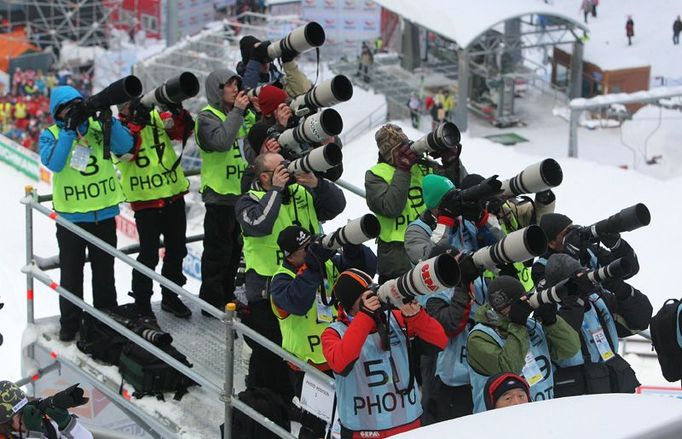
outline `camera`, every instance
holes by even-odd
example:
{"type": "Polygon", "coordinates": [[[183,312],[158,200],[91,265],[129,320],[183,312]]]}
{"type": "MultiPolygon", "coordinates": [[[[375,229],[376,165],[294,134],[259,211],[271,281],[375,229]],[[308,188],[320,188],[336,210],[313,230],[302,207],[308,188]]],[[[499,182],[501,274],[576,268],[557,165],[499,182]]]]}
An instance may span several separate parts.
{"type": "Polygon", "coordinates": [[[319,108],[326,107],[330,107],[338,103],[350,100],[353,94],[353,87],[351,82],[345,75],[336,75],[336,76],[314,87],[307,92],[295,98],[289,106],[296,116],[304,116],[316,112],[319,108]]]}
{"type": "Polygon", "coordinates": [[[307,148],[302,146],[324,141],[328,138],[339,134],[343,128],[343,121],[339,113],[333,109],[328,108],[307,117],[297,126],[286,130],[279,135],[278,141],[281,146],[292,154],[297,155],[303,154],[307,148]]]}
{"type": "Polygon", "coordinates": [[[560,185],[563,179],[563,174],[561,166],[553,159],[549,158],[529,166],[515,176],[502,182],[503,197],[511,197],[525,194],[541,192],[560,185]]]}
{"type": "Polygon", "coordinates": [[[319,47],[323,45],[326,38],[324,30],[320,24],[316,22],[311,22],[294,30],[281,40],[274,41],[268,46],[267,51],[268,55],[271,59],[280,58],[284,49],[296,52],[300,54],[309,50],[315,47],[319,47]]]}
{"type": "Polygon", "coordinates": [[[192,72],[184,72],[179,75],[168,80],[160,86],[142,96],[140,102],[145,106],[150,107],[154,105],[165,106],[171,106],[176,105],[187,99],[194,97],[198,94],[200,86],[197,78],[192,72]]]}
{"type": "Polygon", "coordinates": [[[89,117],[95,115],[98,111],[107,110],[112,106],[122,104],[140,95],[142,91],[142,84],[136,76],[130,75],[114,82],[98,93],[91,96],[82,101],[71,106],[64,117],[67,128],[76,128],[89,117]]]}
{"type": "Polygon", "coordinates": [[[324,247],[335,250],[346,244],[361,244],[378,236],[380,232],[380,224],[377,218],[372,214],[365,214],[364,216],[354,219],[338,229],[334,233],[326,235],[321,238],[321,243],[324,247]]]}
{"type": "Polygon", "coordinates": [[[30,403],[37,403],[38,410],[43,413],[48,409],[55,408],[66,410],[70,408],[77,407],[86,404],[89,400],[89,398],[83,396],[85,391],[79,387],[79,382],[49,397],[41,399],[30,403]]]}
{"type": "Polygon", "coordinates": [[[307,154],[299,158],[289,162],[286,166],[289,173],[293,175],[308,172],[324,172],[342,163],[343,156],[341,148],[336,143],[330,143],[323,146],[311,149],[307,154]]]}
{"type": "Polygon", "coordinates": [[[174,340],[170,334],[160,330],[153,319],[141,318],[134,319],[125,317],[114,313],[108,313],[108,315],[119,323],[146,340],[158,346],[170,346],[174,340]]]}
{"type": "Polygon", "coordinates": [[[453,123],[449,122],[442,123],[435,130],[412,143],[410,147],[416,154],[420,155],[424,153],[443,152],[456,147],[460,144],[461,134],[457,126],[453,123]]]}
{"type": "Polygon", "coordinates": [[[429,295],[453,287],[460,282],[460,272],[458,263],[452,255],[445,253],[428,260],[420,262],[411,270],[405,273],[396,279],[389,280],[378,287],[377,292],[380,300],[384,303],[398,307],[420,295],[429,295]]]}
{"type": "Polygon", "coordinates": [[[544,254],[547,248],[547,240],[545,234],[539,226],[535,225],[530,226],[520,229],[509,234],[495,244],[480,249],[472,254],[472,258],[475,265],[481,269],[495,270],[500,265],[526,261],[540,255],[544,254]]]}
{"type": "Polygon", "coordinates": [[[628,207],[613,215],[590,226],[581,228],[577,231],[584,237],[591,239],[598,239],[601,234],[612,234],[632,231],[647,225],[650,223],[651,217],[648,209],[642,202],[638,204],[628,207]]]}
{"type": "MultiPolygon", "coordinates": [[[[528,295],[528,303],[535,309],[546,303],[559,303],[569,295],[575,294],[576,290],[572,280],[574,278],[570,277],[549,288],[537,291],[528,295]]],[[[632,266],[627,258],[620,258],[607,265],[596,270],[588,271],[584,274],[594,285],[599,284],[613,279],[624,278],[631,272],[632,266]]]]}

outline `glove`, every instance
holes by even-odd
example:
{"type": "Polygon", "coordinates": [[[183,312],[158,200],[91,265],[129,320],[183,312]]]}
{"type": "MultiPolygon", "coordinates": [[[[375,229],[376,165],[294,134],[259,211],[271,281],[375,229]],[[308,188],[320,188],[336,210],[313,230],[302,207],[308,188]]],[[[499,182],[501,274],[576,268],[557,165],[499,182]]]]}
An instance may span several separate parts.
{"type": "Polygon", "coordinates": [[[625,300],[631,297],[634,293],[633,288],[622,280],[620,279],[613,279],[603,284],[604,288],[605,288],[615,295],[617,300],[625,300]]]}
{"type": "Polygon", "coordinates": [[[440,153],[441,160],[443,167],[448,167],[458,160],[461,152],[461,145],[459,145],[454,148],[448,149],[440,153]]]}
{"type": "Polygon", "coordinates": [[[595,290],[595,286],[589,278],[582,272],[578,272],[571,276],[565,285],[571,295],[582,296],[586,296],[590,294],[595,290]]]}
{"type": "Polygon", "coordinates": [[[462,202],[461,214],[464,219],[477,223],[483,215],[483,210],[480,204],[476,202],[462,202]]]}
{"type": "Polygon", "coordinates": [[[129,111],[130,111],[129,122],[143,127],[149,125],[151,122],[151,115],[150,117],[151,108],[141,103],[140,99],[136,99],[131,103],[129,111]]]}
{"type": "Polygon", "coordinates": [[[535,198],[535,202],[541,204],[545,205],[549,205],[550,204],[556,200],[555,194],[550,190],[552,189],[548,189],[548,190],[536,193],[535,198]]]}
{"type": "Polygon", "coordinates": [[[411,167],[417,162],[418,158],[417,154],[411,149],[409,145],[403,145],[400,147],[394,149],[393,156],[393,160],[395,167],[401,170],[406,172],[410,172],[411,167]]]}
{"type": "Polygon", "coordinates": [[[282,54],[280,57],[280,59],[282,63],[286,63],[291,61],[295,59],[299,54],[297,51],[286,48],[282,48],[282,54]]]}
{"type": "Polygon", "coordinates": [[[543,325],[547,326],[556,323],[557,319],[557,308],[555,304],[551,303],[547,303],[542,305],[534,311],[535,317],[541,321],[543,325]]]}
{"type": "Polygon", "coordinates": [[[521,325],[526,325],[527,320],[533,309],[527,302],[519,299],[512,303],[510,308],[509,319],[512,322],[521,325]]]}
{"type": "Polygon", "coordinates": [[[441,215],[447,216],[452,218],[456,218],[462,214],[462,203],[459,191],[455,190],[450,190],[443,198],[439,206],[441,215]]]}
{"type": "Polygon", "coordinates": [[[461,285],[465,286],[472,282],[481,275],[483,271],[474,263],[473,258],[473,254],[469,253],[460,258],[459,263],[461,285]]]}
{"type": "Polygon", "coordinates": [[[89,115],[85,107],[82,103],[78,103],[71,106],[67,112],[64,118],[64,125],[65,129],[76,132],[80,125],[87,121],[89,115]]]}
{"type": "Polygon", "coordinates": [[[169,104],[171,105],[166,104],[165,106],[167,110],[176,116],[180,115],[183,110],[183,107],[182,102],[178,102],[180,103],[169,104]]]}
{"type": "Polygon", "coordinates": [[[262,41],[257,47],[253,47],[251,51],[250,59],[253,59],[257,61],[262,64],[267,64],[272,61],[268,54],[267,49],[271,43],[268,41],[262,41]]]}
{"type": "Polygon", "coordinates": [[[56,422],[60,430],[64,430],[70,423],[72,418],[68,411],[64,409],[53,407],[54,408],[49,408],[45,410],[45,412],[49,418],[56,422]]]}
{"type": "Polygon", "coordinates": [[[621,238],[620,233],[602,233],[599,235],[599,239],[603,245],[610,249],[615,248],[618,244],[621,238]]]}
{"type": "Polygon", "coordinates": [[[85,391],[79,387],[79,383],[77,383],[68,388],[53,395],[49,400],[49,404],[45,408],[67,408],[80,406],[88,402],[89,398],[83,396],[85,391]]]}
{"type": "Polygon", "coordinates": [[[251,313],[251,310],[249,306],[237,300],[237,301],[232,302],[236,305],[236,312],[238,317],[243,320],[244,319],[250,317],[251,313]]]}
{"type": "Polygon", "coordinates": [[[563,242],[563,252],[567,254],[575,259],[580,260],[581,258],[586,252],[589,241],[584,235],[585,234],[580,233],[580,229],[576,227],[565,235],[563,242]]]}
{"type": "Polygon", "coordinates": [[[30,431],[43,432],[43,415],[35,404],[32,403],[27,405],[23,408],[21,418],[22,422],[26,428],[30,431]]]}
{"type": "Polygon", "coordinates": [[[327,248],[323,246],[317,242],[312,242],[309,246],[306,253],[305,258],[305,262],[308,267],[321,273],[324,272],[324,263],[336,254],[336,250],[332,250],[327,248]]]}
{"type": "Polygon", "coordinates": [[[492,214],[496,216],[499,215],[501,210],[502,206],[505,202],[502,198],[496,197],[486,201],[485,205],[485,209],[492,214]]]}

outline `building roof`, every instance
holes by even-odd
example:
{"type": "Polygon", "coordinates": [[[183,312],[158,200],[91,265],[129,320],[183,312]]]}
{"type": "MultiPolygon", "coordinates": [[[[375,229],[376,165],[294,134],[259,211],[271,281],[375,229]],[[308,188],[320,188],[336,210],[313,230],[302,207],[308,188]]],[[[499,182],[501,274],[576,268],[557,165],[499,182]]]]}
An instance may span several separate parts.
{"type": "Polygon", "coordinates": [[[508,20],[532,14],[551,16],[560,18],[581,29],[586,30],[585,26],[574,18],[565,14],[553,6],[534,0],[478,0],[474,1],[432,0],[374,0],[383,7],[399,15],[414,23],[455,42],[461,47],[466,48],[489,29],[508,20]]]}

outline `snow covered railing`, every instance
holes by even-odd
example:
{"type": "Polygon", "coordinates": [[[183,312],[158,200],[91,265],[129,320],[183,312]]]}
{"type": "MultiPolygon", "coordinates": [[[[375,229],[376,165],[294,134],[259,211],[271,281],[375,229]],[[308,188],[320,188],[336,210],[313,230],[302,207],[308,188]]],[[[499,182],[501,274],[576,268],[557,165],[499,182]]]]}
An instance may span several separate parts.
{"type": "MultiPolygon", "coordinates": [[[[236,305],[232,303],[226,307],[226,312],[222,312],[178,285],[133,259],[122,251],[112,246],[59,215],[52,210],[40,204],[41,200],[46,201],[52,197],[39,196],[31,186],[27,186],[21,203],[26,206],[26,263],[21,271],[27,276],[27,318],[29,325],[34,323],[33,283],[35,279],[49,287],[62,297],[174,368],[181,373],[210,391],[216,393],[225,406],[225,419],[224,438],[231,438],[232,407],[236,408],[266,428],[280,437],[294,439],[293,435],[242,402],[235,396],[233,382],[235,330],[250,339],[324,383],[334,387],[335,380],[282,348],[234,318],[236,311],[236,305]],[[36,264],[36,257],[33,253],[33,210],[37,211],[71,232],[87,241],[197,306],[202,310],[225,323],[226,333],[225,366],[225,382],[221,385],[208,379],[171,356],[164,351],[118,322],[106,313],[91,306],[58,284],[36,264]]],[[[126,405],[125,411],[134,419],[148,419],[140,408],[133,405],[126,405]]],[[[34,344],[27,347],[28,360],[34,360],[34,344]]],[[[124,398],[109,391],[107,395],[110,398],[124,398]]],[[[356,193],[365,191],[348,184],[356,193]]],[[[40,369],[36,369],[32,376],[40,375],[40,369]]]]}

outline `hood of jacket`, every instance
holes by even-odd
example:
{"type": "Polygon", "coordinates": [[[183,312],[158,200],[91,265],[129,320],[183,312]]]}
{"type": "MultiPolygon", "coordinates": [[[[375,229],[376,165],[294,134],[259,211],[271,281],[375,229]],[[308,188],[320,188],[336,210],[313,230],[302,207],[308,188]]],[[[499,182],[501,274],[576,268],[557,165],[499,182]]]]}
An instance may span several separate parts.
{"type": "Polygon", "coordinates": [[[54,88],[53,88],[50,94],[50,103],[49,107],[51,115],[56,122],[58,126],[62,127],[62,122],[57,121],[56,114],[59,107],[70,102],[75,99],[84,99],[80,92],[73,87],[69,86],[59,86],[54,88]]]}
{"type": "Polygon", "coordinates": [[[208,104],[217,108],[223,109],[223,89],[219,87],[227,82],[232,78],[236,76],[241,78],[235,71],[227,69],[222,69],[211,72],[207,77],[205,83],[205,91],[208,104]]]}

